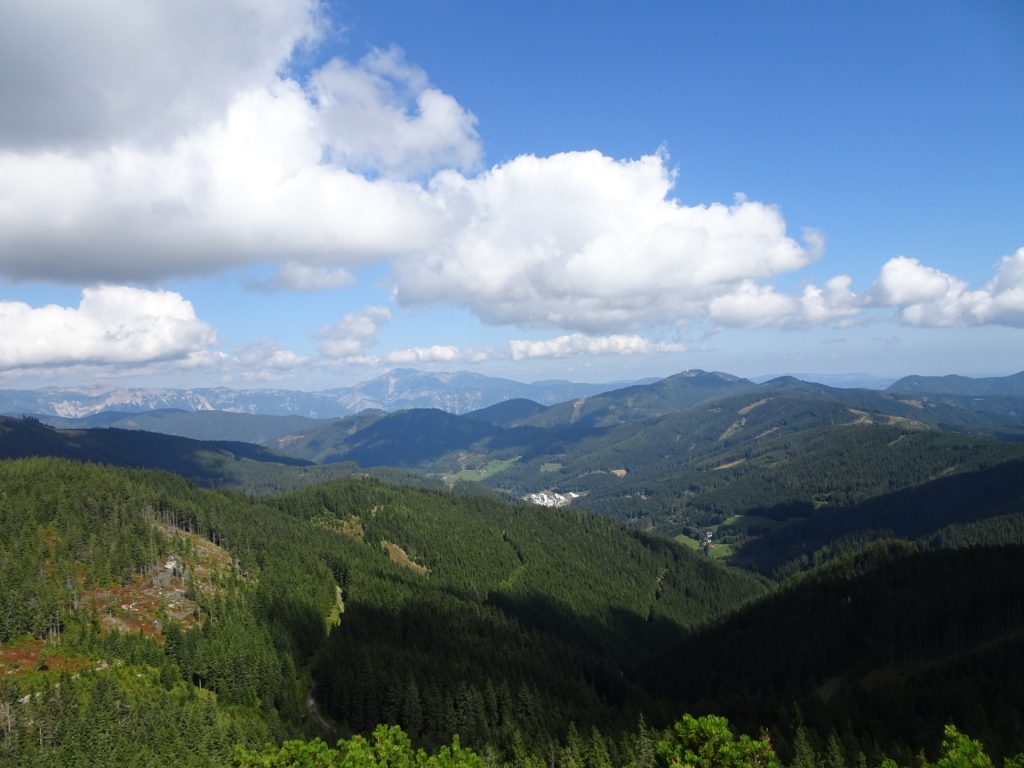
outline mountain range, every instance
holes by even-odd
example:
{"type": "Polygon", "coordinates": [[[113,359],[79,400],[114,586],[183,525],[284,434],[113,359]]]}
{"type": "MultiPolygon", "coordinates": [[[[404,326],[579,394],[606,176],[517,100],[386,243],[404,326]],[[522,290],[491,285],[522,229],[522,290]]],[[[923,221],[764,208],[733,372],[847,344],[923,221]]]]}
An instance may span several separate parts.
{"type": "Polygon", "coordinates": [[[454,413],[463,413],[514,398],[527,398],[547,405],[581,397],[586,397],[620,386],[623,382],[598,384],[553,380],[525,383],[468,372],[436,373],[407,369],[396,369],[358,385],[313,392],[278,389],[231,389],[223,387],[192,389],[78,387],[31,390],[0,390],[0,414],[80,418],[109,411],[136,413],[162,409],[193,411],[220,411],[261,415],[287,415],[311,418],[336,418],[368,409],[395,410],[407,408],[438,408],[454,413]]]}
{"type": "MultiPolygon", "coordinates": [[[[836,388],[883,391],[900,396],[933,398],[1024,398],[1024,372],[1004,377],[972,378],[961,376],[906,376],[885,387],[864,385],[886,381],[861,375],[760,377],[750,380],[721,373],[692,370],[662,379],[646,379],[628,382],[591,383],[551,380],[526,383],[469,372],[429,372],[412,369],[395,369],[357,385],[312,392],[281,389],[233,389],[221,387],[195,389],[83,387],[54,387],[35,390],[0,389],[0,414],[41,416],[76,419],[107,413],[136,414],[159,410],[198,412],[216,411],[269,416],[297,416],[313,419],[339,418],[369,409],[392,411],[414,408],[434,408],[460,415],[512,400],[523,399],[547,406],[594,399],[605,393],[654,384],[663,392],[686,380],[690,404],[700,401],[699,391],[702,384],[715,390],[704,394],[705,400],[729,389],[737,391],[773,381],[799,379],[812,386],[816,383],[836,388]]],[[[78,426],[106,426],[108,421],[81,422],[78,426]]],[[[588,412],[600,407],[600,400],[586,404],[588,412]]]]}
{"type": "Polygon", "coordinates": [[[908,376],[898,380],[888,387],[888,391],[906,394],[941,395],[958,395],[972,397],[1003,396],[1024,397],[1024,371],[1013,375],[998,377],[974,378],[956,375],[938,376],[908,376]]]}
{"type": "Polygon", "coordinates": [[[165,409],[96,413],[81,419],[0,417],[0,491],[0,762],[18,766],[89,764],[178,764],[185,753],[199,766],[304,764],[290,741],[287,762],[237,756],[273,740],[367,734],[379,723],[399,724],[387,737],[433,750],[457,740],[507,766],[654,767],[654,746],[681,712],[720,712],[790,767],[879,765],[883,756],[926,768],[945,725],[952,722],[983,739],[998,759],[1024,750],[1024,569],[1024,407],[1011,382],[920,382],[881,390],[836,388],[787,376],[757,383],[720,372],[690,371],[549,404],[515,396],[462,414],[436,408],[368,409],[338,418],[165,409]],[[557,492],[569,507],[549,508],[523,502],[528,491],[557,492]]]}
{"type": "MultiPolygon", "coordinates": [[[[804,526],[802,519],[829,520],[820,513],[853,509],[875,499],[1016,461],[1024,457],[1024,398],[1010,394],[1015,379],[977,382],[978,391],[998,394],[970,394],[972,379],[959,380],[956,394],[930,393],[928,378],[909,387],[898,382],[886,390],[840,389],[785,376],[760,383],[723,373],[692,370],[646,384],[635,384],[550,405],[514,397],[462,415],[437,408],[372,409],[335,419],[209,411],[102,412],[84,418],[40,417],[58,430],[34,426],[33,440],[20,436],[14,420],[0,436],[0,453],[13,457],[40,454],[170,469],[201,483],[268,493],[366,472],[407,484],[431,487],[469,483],[516,500],[541,494],[700,547],[713,535],[717,556],[729,555],[762,572],[780,574],[807,566],[807,557],[832,557],[846,546],[835,542],[890,526],[804,526]],[[774,541],[767,553],[758,540],[774,541]]],[[[405,393],[439,380],[407,371],[405,393]]],[[[997,497],[978,506],[981,517],[1002,514],[997,497]]],[[[1015,497],[1020,492],[1002,480],[997,485],[1015,497]]],[[[926,531],[934,535],[953,519],[926,531]]],[[[910,495],[899,502],[900,508],[913,504],[910,495]]]]}

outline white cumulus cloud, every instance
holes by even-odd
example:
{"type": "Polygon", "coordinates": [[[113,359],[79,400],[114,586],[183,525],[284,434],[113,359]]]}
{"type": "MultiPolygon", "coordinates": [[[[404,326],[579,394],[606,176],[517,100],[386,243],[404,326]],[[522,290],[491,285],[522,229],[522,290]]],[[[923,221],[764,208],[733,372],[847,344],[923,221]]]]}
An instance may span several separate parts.
{"type": "Polygon", "coordinates": [[[390,310],[382,306],[369,306],[358,312],[348,313],[338,322],[322,329],[316,334],[320,342],[320,350],[325,357],[343,359],[362,357],[366,348],[375,342],[381,326],[391,318],[390,310]]]}
{"type": "Polygon", "coordinates": [[[208,274],[236,266],[286,261],[313,267],[338,268],[412,250],[437,239],[443,224],[435,203],[419,184],[371,179],[321,162],[323,144],[315,110],[296,83],[283,82],[239,94],[223,119],[162,149],[141,148],[126,144],[85,154],[0,151],[0,272],[17,279],[126,282],[175,275],[208,274]]]}
{"type": "Polygon", "coordinates": [[[101,286],[84,289],[78,308],[49,305],[36,308],[22,302],[0,301],[0,325],[5,331],[0,337],[0,369],[81,364],[138,364],[171,359],[187,360],[191,356],[198,356],[216,340],[214,331],[196,317],[193,306],[178,293],[167,291],[155,291],[119,286],[101,286]]]}
{"type": "Polygon", "coordinates": [[[983,322],[995,322],[1024,328],[1024,246],[1013,254],[1003,257],[997,266],[995,276],[985,289],[990,298],[979,305],[976,315],[983,322]]]}
{"type": "Polygon", "coordinates": [[[445,213],[420,184],[400,180],[440,167],[475,168],[481,152],[473,115],[394,49],[372,52],[355,64],[336,58],[312,73],[304,85],[287,76],[285,66],[296,47],[315,38],[320,28],[317,0],[225,0],[212,5],[198,0],[98,0],[94,3],[13,1],[0,8],[0,64],[7,75],[0,83],[0,273],[17,280],[36,279],[70,283],[153,281],[172,275],[210,274],[237,266],[286,263],[273,287],[308,289],[312,273],[298,274],[299,266],[315,270],[337,287],[345,282],[344,269],[435,242],[445,230],[445,213]]]}
{"type": "Polygon", "coordinates": [[[359,170],[375,170],[406,175],[426,173],[441,167],[473,170],[479,162],[482,152],[475,126],[476,118],[449,95],[431,86],[423,70],[409,64],[400,50],[393,48],[386,50],[374,50],[354,65],[336,58],[312,76],[310,90],[317,105],[333,164],[359,170]]]}
{"type": "Polygon", "coordinates": [[[778,293],[771,287],[758,285],[751,281],[745,281],[729,293],[716,297],[710,302],[709,313],[713,321],[722,326],[755,327],[770,325],[784,324],[791,319],[799,316],[800,308],[799,300],[793,297],[778,293]]]}
{"type": "Polygon", "coordinates": [[[1014,253],[1003,257],[997,265],[993,278],[981,288],[971,289],[965,281],[936,269],[922,265],[918,260],[901,256],[889,260],[882,268],[874,286],[874,301],[877,306],[896,308],[898,319],[909,325],[938,327],[991,324],[1024,327],[1024,247],[1014,253]]]}
{"type": "Polygon", "coordinates": [[[315,0],[226,0],[205,17],[206,4],[191,0],[145,3],[99,0],[104,13],[69,2],[42,4],[19,0],[2,12],[5,71],[23,73],[6,80],[6,123],[0,122],[0,273],[15,280],[36,279],[76,283],[151,281],[174,275],[208,274],[240,266],[280,264],[279,273],[259,288],[305,291],[350,284],[351,268],[371,262],[389,263],[397,300],[407,306],[442,303],[468,308],[486,322],[534,325],[604,335],[704,316],[713,299],[806,265],[820,254],[823,237],[809,230],[804,246],[788,235],[779,209],[740,197],[731,205],[684,206],[670,196],[676,178],[662,153],[623,161],[593,151],[516,157],[475,176],[482,150],[473,114],[437,87],[397,49],[373,50],[357,62],[333,58],[300,83],[288,77],[285,66],[298,45],[315,38],[320,27],[315,0]],[[23,43],[39,30],[47,31],[36,48],[23,43]]]}
{"type": "Polygon", "coordinates": [[[313,358],[282,347],[276,341],[266,338],[262,338],[244,345],[236,351],[231,361],[232,367],[237,367],[254,372],[259,376],[264,376],[269,372],[290,371],[295,368],[312,362],[313,358]]]}
{"type": "Polygon", "coordinates": [[[710,300],[749,279],[766,278],[807,265],[815,255],[786,234],[785,221],[776,207],[742,199],[731,205],[683,206],[669,196],[675,179],[661,154],[623,162],[594,151],[565,153],[547,157],[522,156],[471,179],[452,171],[437,174],[429,189],[443,204],[453,222],[443,240],[427,249],[395,259],[396,299],[406,305],[446,303],[468,308],[488,323],[530,324],[598,333],[700,316],[710,300]]]}
{"type": "Polygon", "coordinates": [[[838,275],[828,280],[822,288],[812,285],[806,287],[801,298],[801,307],[803,319],[809,324],[814,325],[831,322],[851,320],[861,314],[868,301],[867,297],[857,295],[851,290],[852,278],[847,275],[838,275]]]}
{"type": "Polygon", "coordinates": [[[314,39],[319,29],[316,0],[146,0],[10,0],[0,5],[0,79],[0,146],[45,150],[103,148],[117,142],[146,143],[172,141],[184,133],[219,119],[238,93],[271,81],[302,41],[314,39]]]}
{"type": "MultiPolygon", "coordinates": [[[[853,322],[885,308],[908,325],[1024,325],[1024,248],[1002,259],[990,281],[979,287],[902,255],[885,263],[871,288],[858,294],[845,274],[791,295],[775,288],[776,278],[802,270],[823,254],[825,235],[808,229],[796,240],[778,207],[739,196],[730,204],[684,205],[674,195],[676,177],[664,153],[622,160],[594,151],[515,157],[480,172],[482,147],[474,114],[395,48],[373,50],[357,61],[331,58],[300,81],[287,72],[293,55],[325,33],[319,0],[93,0],[11,0],[0,11],[0,258],[0,275],[13,280],[37,280],[97,286],[214,273],[245,266],[277,267],[278,272],[256,288],[301,292],[350,286],[354,268],[371,263],[387,265],[396,301],[405,308],[439,304],[465,308],[487,323],[549,328],[564,335],[545,341],[512,341],[506,349],[468,351],[445,345],[392,351],[374,360],[421,362],[671,351],[634,334],[708,318],[712,327],[790,327],[853,322]]],[[[1,365],[45,365],[77,360],[120,362],[168,357],[205,365],[212,332],[179,294],[104,286],[88,288],[78,309],[2,303],[6,320],[24,336],[2,340],[1,365]],[[130,323],[113,308],[116,293],[155,310],[130,323]],[[75,349],[53,335],[70,316],[80,325],[75,349]]],[[[348,314],[318,334],[321,354],[332,360],[365,360],[390,312],[383,306],[348,314]]],[[[259,342],[236,359],[260,354],[272,370],[306,363],[303,357],[259,342]]]]}
{"type": "Polygon", "coordinates": [[[713,299],[709,304],[708,315],[716,326],[758,328],[771,326],[788,327],[803,327],[853,319],[864,311],[866,300],[849,290],[853,280],[845,274],[828,279],[823,287],[808,285],[798,297],[777,292],[773,287],[745,281],[729,292],[713,299]]]}
{"type": "Polygon", "coordinates": [[[962,293],[966,289],[966,284],[939,270],[922,265],[918,260],[901,256],[889,260],[882,268],[874,286],[878,303],[884,306],[904,306],[937,302],[962,293]]]}

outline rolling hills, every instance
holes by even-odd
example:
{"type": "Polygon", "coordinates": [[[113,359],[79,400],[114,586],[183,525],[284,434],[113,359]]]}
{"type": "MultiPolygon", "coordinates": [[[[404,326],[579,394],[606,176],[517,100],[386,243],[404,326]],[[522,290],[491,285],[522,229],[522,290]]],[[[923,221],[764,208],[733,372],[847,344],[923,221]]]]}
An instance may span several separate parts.
{"type": "Polygon", "coordinates": [[[669,718],[667,707],[639,681],[644,659],[765,589],[762,581],[717,566],[670,542],[645,537],[588,514],[506,505],[488,498],[395,488],[370,480],[343,480],[255,503],[237,494],[202,490],[172,475],[48,459],[0,462],[0,524],[7,534],[0,545],[0,562],[18,562],[0,575],[0,648],[41,634],[51,645],[30,667],[12,666],[8,678],[43,681],[45,667],[130,665],[154,668],[160,681],[142,697],[159,698],[161,686],[199,685],[244,718],[261,712],[301,727],[306,680],[312,670],[321,707],[335,719],[358,730],[399,717],[416,737],[430,743],[447,740],[454,727],[468,742],[509,747],[515,737],[538,744],[564,733],[571,722],[618,730],[631,728],[640,712],[669,718]],[[93,595],[105,595],[104,617],[138,623],[142,588],[162,595],[138,633],[123,637],[92,614],[93,595]],[[199,555],[213,541],[224,570],[210,573],[199,555]],[[184,623],[175,618],[174,608],[189,599],[195,606],[184,623]],[[423,714],[417,723],[409,715],[412,704],[423,714]],[[440,652],[451,662],[435,663],[440,652]]]}
{"type": "MultiPolygon", "coordinates": [[[[89,418],[107,424],[145,426],[209,436],[247,436],[265,443],[266,449],[180,443],[164,447],[155,436],[128,438],[138,445],[122,457],[102,453],[102,437],[77,438],[79,457],[90,439],[95,460],[172,469],[205,484],[273,492],[367,471],[414,484],[477,481],[510,498],[541,492],[576,493],[576,505],[637,527],[674,536],[694,547],[705,544],[710,532],[718,555],[733,553],[770,531],[779,538],[784,524],[855,505],[952,475],[972,472],[1024,456],[1024,444],[1004,439],[1022,427],[1020,415],[885,391],[835,388],[785,377],[758,384],[725,374],[688,371],[651,384],[632,386],[551,406],[519,398],[461,416],[437,409],[370,410],[341,419],[322,420],[213,412],[160,411],[120,416],[106,413],[89,418]],[[420,481],[384,468],[433,477],[434,481],[420,481]],[[194,455],[186,461],[177,456],[185,450],[194,455]]],[[[76,455],[58,445],[49,455],[76,455]]],[[[815,538],[817,551],[828,544],[815,538]]]]}
{"type": "Polygon", "coordinates": [[[236,441],[201,441],[150,432],[109,428],[60,430],[49,427],[35,420],[0,417],[0,458],[7,459],[34,456],[53,456],[122,466],[166,469],[213,483],[220,476],[229,474],[227,467],[234,461],[267,462],[297,467],[311,466],[311,462],[277,453],[251,443],[236,441]]]}
{"type": "Polygon", "coordinates": [[[657,732],[687,711],[724,713],[749,734],[763,728],[789,766],[816,752],[833,765],[875,764],[887,753],[908,765],[950,720],[984,739],[997,757],[1024,750],[1021,672],[1024,444],[1002,438],[1020,425],[1012,410],[966,407],[949,395],[838,389],[787,378],[756,384],[724,374],[690,373],[551,406],[516,398],[462,416],[436,409],[374,410],[332,420],[168,411],[90,416],[106,426],[128,419],[220,435],[245,430],[267,444],[197,440],[133,429],[57,429],[30,419],[0,418],[0,713],[0,758],[14,765],[127,764],[137,752],[164,764],[187,752],[194,765],[227,765],[234,744],[251,747],[296,736],[367,733],[378,723],[400,724],[416,744],[435,750],[456,734],[494,762],[571,764],[572,754],[606,754],[599,766],[642,765],[657,732]],[[500,500],[540,489],[575,491],[572,507],[555,509],[500,500]]]}
{"type": "MultiPolygon", "coordinates": [[[[288,454],[319,462],[354,462],[365,467],[387,465],[450,478],[474,478],[499,491],[516,497],[544,490],[579,493],[578,505],[646,529],[689,536],[742,514],[771,518],[805,517],[816,510],[846,507],[952,474],[967,472],[1024,455],[1021,445],[998,439],[999,429],[1013,429],[1014,419],[945,404],[922,404],[879,391],[837,389],[786,378],[760,384],[691,372],[661,383],[611,392],[589,401],[546,407],[517,400],[463,416],[433,410],[411,410],[388,414],[375,413],[325,426],[280,446],[288,454]],[[565,418],[574,407],[580,418],[565,418]],[[666,391],[679,395],[672,402],[666,391]]],[[[734,545],[744,538],[736,527],[728,533],[734,545]]]]}

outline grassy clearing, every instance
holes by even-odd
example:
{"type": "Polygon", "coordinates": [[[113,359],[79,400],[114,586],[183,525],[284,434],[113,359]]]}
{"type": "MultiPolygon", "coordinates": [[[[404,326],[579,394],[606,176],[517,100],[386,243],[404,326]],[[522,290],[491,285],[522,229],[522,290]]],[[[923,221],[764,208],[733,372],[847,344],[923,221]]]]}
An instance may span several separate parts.
{"type": "Polygon", "coordinates": [[[392,562],[421,575],[429,575],[429,569],[413,561],[408,555],[403,548],[391,542],[385,540],[381,540],[381,547],[388,555],[392,562]]]}
{"type": "Polygon", "coordinates": [[[701,544],[697,540],[682,534],[680,534],[674,537],[675,541],[693,550],[697,550],[701,549],[701,544]]]}
{"type": "Polygon", "coordinates": [[[344,605],[342,591],[339,585],[335,585],[336,595],[336,599],[334,604],[326,619],[326,628],[328,632],[332,629],[340,624],[342,614],[344,610],[344,605]]]}
{"type": "Polygon", "coordinates": [[[444,478],[446,482],[465,481],[474,481],[479,482],[487,479],[507,469],[515,464],[519,460],[517,458],[502,460],[495,460],[489,461],[485,467],[477,469],[463,469],[458,472],[445,475],[444,478]]]}
{"type": "Polygon", "coordinates": [[[746,458],[741,458],[736,460],[721,464],[712,468],[712,471],[719,471],[729,469],[740,465],[746,462],[746,458]]]}
{"type": "Polygon", "coordinates": [[[550,462],[540,464],[540,473],[546,473],[557,472],[564,466],[560,463],[550,462]]]}
{"type": "Polygon", "coordinates": [[[713,544],[710,553],[711,559],[724,559],[730,557],[733,553],[733,549],[731,545],[727,544],[713,544]]]}
{"type": "MultiPolygon", "coordinates": [[[[732,546],[725,544],[713,544],[708,554],[711,559],[722,559],[730,557],[733,553],[732,546]]],[[[703,551],[703,544],[697,540],[681,534],[674,537],[675,541],[695,551],[703,551]]]]}
{"type": "MultiPolygon", "coordinates": [[[[360,518],[356,515],[350,515],[342,520],[334,517],[317,517],[312,520],[313,525],[344,535],[357,541],[362,542],[364,537],[364,529],[360,518]]],[[[371,515],[375,513],[376,509],[371,511],[371,515]]]]}

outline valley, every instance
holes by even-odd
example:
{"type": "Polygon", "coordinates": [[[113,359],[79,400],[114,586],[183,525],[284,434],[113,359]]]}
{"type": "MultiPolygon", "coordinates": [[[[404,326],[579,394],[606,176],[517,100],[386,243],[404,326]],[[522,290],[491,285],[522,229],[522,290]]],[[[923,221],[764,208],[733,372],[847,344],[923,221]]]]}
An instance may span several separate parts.
{"type": "MultiPolygon", "coordinates": [[[[984,381],[968,407],[945,401],[943,393],[905,396],[901,381],[886,390],[839,389],[792,379],[777,379],[758,384],[723,374],[689,371],[651,384],[635,385],[557,406],[514,399],[463,415],[432,409],[372,411],[333,420],[286,420],[261,449],[229,442],[151,445],[128,464],[169,468],[200,482],[258,493],[276,492],[328,479],[366,474],[423,487],[474,488],[474,493],[493,492],[509,500],[530,498],[547,507],[571,504],[634,527],[693,543],[713,531],[716,558],[728,553],[749,567],[753,562],[739,551],[770,530],[777,539],[819,513],[852,508],[865,502],[1023,458],[1024,400],[984,381]],[[725,523],[738,516],[763,522],[739,525],[725,523]]],[[[208,436],[214,423],[219,437],[237,440],[268,432],[267,420],[287,418],[256,415],[157,411],[138,424],[208,436]]],[[[116,464],[127,462],[100,444],[109,431],[93,429],[52,455],[82,455],[83,450],[108,451],[116,464]]],[[[1006,493],[1020,497],[1010,471],[1006,493]]],[[[871,535],[881,537],[890,526],[881,525],[871,535]]],[[[785,568],[815,552],[799,553],[785,568]]],[[[161,441],[154,435],[135,440],[161,441]]],[[[828,542],[818,540],[819,555],[828,542]]]]}
{"type": "Polygon", "coordinates": [[[537,0],[0,0],[0,768],[1024,768],[1024,44],[1024,0],[547,2],[537,0]]]}
{"type": "MultiPolygon", "coordinates": [[[[780,759],[793,766],[801,750],[842,756],[844,767],[937,748],[943,725],[953,721],[1002,757],[1024,751],[1024,680],[1016,660],[1024,630],[1024,399],[1009,382],[980,381],[978,395],[964,382],[899,381],[887,390],[840,389],[784,378],[759,384],[723,374],[691,372],[550,405],[516,398],[463,414],[434,409],[371,410],[334,419],[205,411],[98,412],[86,423],[57,417],[0,417],[0,526],[0,709],[11,716],[0,750],[11,765],[59,764],[63,734],[117,701],[150,729],[149,713],[168,711],[193,724],[153,742],[146,754],[168,760],[198,738],[197,765],[229,764],[235,743],[251,751],[292,736],[346,738],[387,723],[428,750],[448,750],[456,732],[463,746],[506,762],[568,749],[607,750],[609,764],[648,768],[641,750],[686,712],[724,714],[742,734],[766,730],[780,759]],[[79,707],[61,697],[73,688],[79,707]]],[[[97,765],[131,760],[137,746],[113,736],[79,747],[97,765]]]]}

